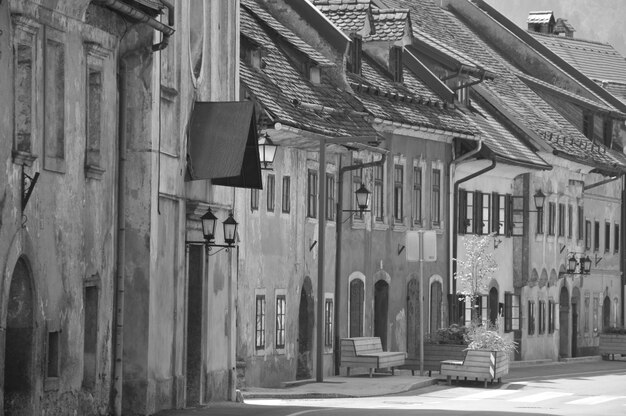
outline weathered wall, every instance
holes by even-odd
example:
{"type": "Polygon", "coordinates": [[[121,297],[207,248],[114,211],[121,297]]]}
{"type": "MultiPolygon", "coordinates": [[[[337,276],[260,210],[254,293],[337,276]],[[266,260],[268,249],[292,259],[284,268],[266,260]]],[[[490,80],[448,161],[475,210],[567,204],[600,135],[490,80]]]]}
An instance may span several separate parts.
{"type": "MultiPolygon", "coordinates": [[[[82,20],[89,2],[76,1],[42,7],[33,2],[6,2],[2,4],[2,43],[0,87],[8,105],[3,106],[0,118],[4,135],[0,155],[4,163],[0,209],[0,268],[3,272],[2,297],[3,328],[7,310],[7,298],[14,266],[18,257],[23,256],[32,275],[34,330],[32,347],[31,397],[32,413],[63,414],[74,411],[83,414],[106,414],[108,410],[111,370],[113,282],[115,261],[116,137],[115,38],[82,20]],[[30,126],[21,124],[20,130],[30,129],[31,155],[36,157],[32,165],[23,167],[30,176],[39,171],[40,176],[23,216],[20,210],[21,168],[12,157],[15,130],[12,111],[14,70],[12,44],[17,26],[8,23],[8,7],[24,28],[28,27],[33,35],[30,45],[35,52],[31,67],[33,76],[30,126]],[[102,76],[101,122],[104,127],[99,133],[99,147],[101,175],[87,176],[85,167],[87,136],[86,111],[86,78],[89,49],[84,42],[97,42],[100,51],[98,55],[102,76]],[[47,36],[53,32],[63,51],[63,58],[59,60],[59,76],[63,81],[63,100],[54,115],[49,114],[51,107],[43,105],[45,81],[43,67],[50,68],[50,63],[44,64],[47,36]],[[95,366],[94,385],[83,388],[84,340],[84,291],[86,285],[95,285],[97,289],[96,341],[94,357],[90,352],[90,360],[95,366]],[[62,163],[52,168],[44,164],[44,146],[50,132],[42,127],[46,113],[62,123],[63,146],[59,154],[62,163]],[[49,332],[58,332],[59,377],[46,377],[48,365],[46,358],[49,332]]],[[[11,360],[3,351],[2,361],[11,360]]]]}

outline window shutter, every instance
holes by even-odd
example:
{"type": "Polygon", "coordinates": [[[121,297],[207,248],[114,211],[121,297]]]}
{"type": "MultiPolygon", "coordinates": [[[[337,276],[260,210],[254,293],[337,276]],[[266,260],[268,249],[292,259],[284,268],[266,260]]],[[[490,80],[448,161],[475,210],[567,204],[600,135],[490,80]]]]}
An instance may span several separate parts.
{"type": "Polygon", "coordinates": [[[459,189],[458,200],[458,216],[457,220],[458,228],[458,234],[465,234],[466,227],[465,222],[466,217],[467,213],[467,193],[464,189],[459,189]]]}

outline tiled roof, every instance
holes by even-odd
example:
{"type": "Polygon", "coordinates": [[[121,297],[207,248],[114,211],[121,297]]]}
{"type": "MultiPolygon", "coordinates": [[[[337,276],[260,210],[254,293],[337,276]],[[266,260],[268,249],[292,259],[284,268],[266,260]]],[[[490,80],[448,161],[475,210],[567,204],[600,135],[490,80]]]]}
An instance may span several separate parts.
{"type": "MultiPolygon", "coordinates": [[[[323,76],[320,85],[312,83],[302,75],[285,54],[275,43],[276,32],[263,24],[264,20],[255,18],[248,7],[242,7],[241,18],[241,32],[253,34],[255,41],[262,45],[265,51],[263,59],[265,66],[261,69],[252,68],[242,61],[240,66],[242,82],[251,94],[269,114],[273,121],[315,133],[331,136],[375,136],[376,132],[371,125],[362,115],[352,113],[356,110],[362,110],[351,105],[347,93],[338,90],[323,76]],[[293,100],[297,100],[336,111],[313,111],[303,107],[298,107],[293,104],[293,100]]],[[[251,1],[245,0],[246,5],[251,1]]],[[[290,37],[296,36],[291,32],[290,37]]]]}
{"type": "Polygon", "coordinates": [[[370,7],[370,0],[313,0],[313,4],[334,24],[343,31],[349,34],[360,32],[365,26],[368,16],[368,10],[370,7]]]}
{"type": "MultiPolygon", "coordinates": [[[[241,0],[241,6],[246,9],[255,16],[262,21],[284,39],[288,42],[296,49],[321,66],[332,66],[334,64],[297,36],[277,20],[254,0],[241,0]]],[[[244,31],[242,27],[242,31],[248,36],[254,39],[254,34],[247,29],[244,31]]]]}
{"type": "Polygon", "coordinates": [[[487,80],[480,84],[500,100],[499,105],[504,106],[522,122],[538,135],[544,138],[545,142],[556,151],[582,162],[613,170],[618,163],[621,169],[626,168],[626,157],[597,145],[592,148],[588,139],[578,130],[515,75],[513,67],[460,20],[451,13],[442,9],[432,0],[384,0],[386,6],[409,7],[414,26],[458,50],[462,50],[472,59],[481,62],[493,69],[499,75],[493,80],[487,80]],[[548,140],[549,136],[562,138],[559,140],[548,140]]]}
{"type": "Polygon", "coordinates": [[[595,80],[596,82],[612,94],[626,104],[626,83],[610,82],[605,81],[595,80]]]}
{"type": "Polygon", "coordinates": [[[548,168],[549,164],[523,143],[506,127],[484,106],[477,101],[473,101],[471,107],[466,112],[471,119],[479,128],[485,146],[498,155],[510,161],[527,164],[531,164],[548,168]]]}
{"type": "Polygon", "coordinates": [[[365,108],[376,118],[396,123],[399,125],[419,127],[448,131],[471,135],[476,134],[476,129],[469,126],[466,118],[459,112],[444,105],[440,98],[427,87],[409,71],[404,69],[404,84],[391,82],[383,70],[370,58],[364,53],[362,65],[362,76],[348,73],[349,81],[358,98],[365,108]]]}
{"type": "Polygon", "coordinates": [[[530,32],[534,37],[548,48],[588,77],[593,79],[619,82],[626,83],[626,59],[622,56],[609,44],[602,43],[573,38],[535,33],[530,32]]]}
{"type": "Polygon", "coordinates": [[[552,11],[531,11],[527,19],[527,23],[536,24],[542,24],[549,23],[551,19],[554,19],[552,11]]]}
{"type": "Polygon", "coordinates": [[[407,19],[409,14],[407,9],[381,9],[373,8],[370,10],[372,21],[372,32],[366,36],[365,41],[396,41],[403,38],[409,20],[407,19]]]}
{"type": "Polygon", "coordinates": [[[556,94],[572,101],[578,102],[588,108],[593,108],[605,112],[613,112],[615,109],[598,102],[579,95],[536,78],[518,71],[513,72],[523,81],[532,88],[538,86],[543,89],[548,90],[556,94]]]}

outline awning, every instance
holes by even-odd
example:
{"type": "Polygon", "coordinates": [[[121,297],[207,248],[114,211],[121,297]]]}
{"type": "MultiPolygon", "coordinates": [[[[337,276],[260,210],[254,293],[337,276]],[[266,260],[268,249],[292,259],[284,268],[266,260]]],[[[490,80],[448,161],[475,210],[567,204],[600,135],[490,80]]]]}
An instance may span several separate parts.
{"type": "Polygon", "coordinates": [[[186,180],[211,180],[213,184],[234,187],[262,189],[261,172],[254,112],[254,105],[250,100],[240,102],[196,102],[193,109],[189,131],[188,146],[188,160],[186,180]]]}

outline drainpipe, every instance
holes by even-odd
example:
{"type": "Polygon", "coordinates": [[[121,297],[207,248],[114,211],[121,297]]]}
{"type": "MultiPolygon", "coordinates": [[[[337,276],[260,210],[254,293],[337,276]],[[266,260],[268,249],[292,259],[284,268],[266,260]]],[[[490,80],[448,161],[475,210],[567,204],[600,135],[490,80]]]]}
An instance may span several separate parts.
{"type": "Polygon", "coordinates": [[[147,25],[158,31],[163,33],[163,37],[162,42],[152,45],[152,52],[159,51],[166,48],[169,42],[169,37],[173,35],[175,31],[172,27],[174,23],[174,6],[167,1],[162,1],[168,10],[168,26],[153,18],[144,12],[139,10],[120,0],[98,0],[98,4],[108,7],[122,14],[147,25]]]}
{"type": "MultiPolygon", "coordinates": [[[[625,311],[624,307],[625,293],[625,288],[626,282],[624,274],[626,263],[624,254],[626,251],[626,234],[624,228],[626,224],[626,176],[622,174],[622,187],[621,210],[621,223],[620,238],[621,242],[620,249],[621,252],[620,257],[620,267],[621,277],[620,294],[621,326],[625,325],[625,311]]],[[[615,326],[619,326],[617,322],[615,326]]]]}
{"type": "Polygon", "coordinates": [[[341,259],[342,221],[341,214],[343,211],[343,175],[349,171],[384,165],[388,151],[384,151],[381,155],[381,159],[377,161],[363,164],[350,165],[340,168],[338,178],[338,195],[336,219],[336,246],[335,269],[335,293],[334,324],[334,353],[335,375],[340,375],[340,313],[341,277],[341,259]]]}

